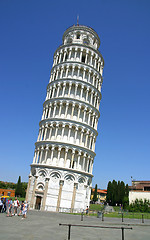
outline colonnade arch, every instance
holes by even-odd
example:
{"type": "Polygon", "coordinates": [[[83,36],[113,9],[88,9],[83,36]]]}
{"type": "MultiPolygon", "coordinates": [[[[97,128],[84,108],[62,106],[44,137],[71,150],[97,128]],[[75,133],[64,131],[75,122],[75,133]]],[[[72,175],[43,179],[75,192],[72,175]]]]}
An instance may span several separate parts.
{"type": "Polygon", "coordinates": [[[48,124],[49,123],[45,123],[45,124],[40,126],[39,131],[37,142],[42,141],[60,141],[77,145],[82,146],[91,150],[94,151],[95,147],[95,143],[97,134],[97,132],[90,130],[89,129],[89,128],[82,126],[81,125],[67,122],[66,122],[53,121],[48,124]]]}
{"type": "Polygon", "coordinates": [[[43,111],[42,120],[47,119],[56,118],[63,119],[67,119],[84,123],[96,129],[97,129],[97,125],[99,116],[100,115],[96,108],[92,108],[87,104],[83,103],[83,104],[79,102],[74,100],[74,101],[70,99],[71,100],[64,100],[50,101],[50,100],[45,102],[44,105],[43,111]]]}
{"type": "Polygon", "coordinates": [[[103,58],[100,53],[94,50],[95,49],[90,49],[87,47],[83,46],[79,45],[81,46],[76,45],[76,46],[69,47],[71,46],[64,46],[59,48],[54,54],[54,61],[53,66],[63,62],[64,63],[70,61],[85,63],[86,64],[93,67],[94,68],[99,72],[102,74],[103,69],[104,65],[104,61],[103,58]]]}
{"type": "Polygon", "coordinates": [[[46,145],[43,144],[39,146],[37,145],[35,149],[34,158],[33,163],[41,165],[41,164],[50,165],[54,165],[66,168],[74,169],[75,170],[87,172],[92,174],[93,162],[94,156],[89,154],[89,152],[84,151],[80,149],[81,150],[77,150],[76,148],[53,144],[54,145],[44,144],[46,145]]]}
{"type": "Polygon", "coordinates": [[[84,64],[84,65],[75,64],[74,62],[69,62],[71,63],[61,64],[57,65],[53,67],[51,71],[50,82],[52,82],[59,79],[68,79],[66,78],[73,79],[78,79],[90,84],[97,88],[100,92],[102,84],[102,82],[103,82],[101,74],[98,72],[93,68],[84,64]]]}
{"type": "Polygon", "coordinates": [[[86,102],[89,104],[93,105],[95,108],[99,109],[99,106],[101,98],[101,93],[95,88],[94,90],[93,87],[91,85],[87,86],[87,84],[77,81],[64,80],[62,84],[62,81],[59,80],[55,83],[54,81],[53,83],[48,85],[47,89],[47,93],[46,100],[54,98],[62,98],[66,97],[68,98],[70,97],[76,99],[80,99],[80,101],[86,102]]]}

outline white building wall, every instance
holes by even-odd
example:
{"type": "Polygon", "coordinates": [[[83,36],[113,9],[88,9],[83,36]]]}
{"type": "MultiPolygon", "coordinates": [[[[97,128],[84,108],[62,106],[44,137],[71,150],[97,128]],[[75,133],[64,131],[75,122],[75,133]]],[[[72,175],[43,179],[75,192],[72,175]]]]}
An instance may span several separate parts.
{"type": "Polygon", "coordinates": [[[150,192],[138,191],[129,191],[129,204],[133,203],[133,201],[134,203],[136,199],[141,200],[141,198],[144,202],[145,199],[150,201],[150,192]]]}

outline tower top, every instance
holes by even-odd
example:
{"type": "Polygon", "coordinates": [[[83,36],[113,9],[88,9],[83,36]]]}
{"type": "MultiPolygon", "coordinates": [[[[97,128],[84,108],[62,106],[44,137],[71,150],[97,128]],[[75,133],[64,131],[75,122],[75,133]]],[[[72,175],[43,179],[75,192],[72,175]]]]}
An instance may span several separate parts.
{"type": "Polygon", "coordinates": [[[63,41],[64,45],[72,43],[77,43],[87,45],[93,48],[98,49],[100,45],[100,39],[98,35],[95,31],[95,30],[90,27],[85,26],[83,25],[79,25],[78,22],[78,16],[77,19],[77,25],[74,25],[70,27],[67,29],[66,30],[63,35],[63,41]]]}

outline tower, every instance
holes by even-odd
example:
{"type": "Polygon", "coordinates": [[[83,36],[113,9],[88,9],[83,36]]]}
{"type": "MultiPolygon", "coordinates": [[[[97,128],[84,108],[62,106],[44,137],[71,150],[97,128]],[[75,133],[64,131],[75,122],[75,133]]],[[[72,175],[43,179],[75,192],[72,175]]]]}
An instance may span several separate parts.
{"type": "Polygon", "coordinates": [[[98,50],[100,44],[100,40],[97,34],[92,28],[80,25],[74,25],[66,30],[63,35],[63,44],[55,50],[53,65],[51,71],[50,80],[47,89],[47,93],[45,101],[43,105],[43,113],[42,118],[39,124],[39,133],[37,141],[35,144],[35,151],[27,189],[26,198],[30,203],[30,208],[39,208],[43,210],[53,211],[80,212],[89,205],[92,183],[92,171],[95,154],[94,150],[96,138],[98,134],[97,129],[98,119],[100,115],[99,108],[101,97],[102,75],[104,63],[103,57],[98,50]]]}

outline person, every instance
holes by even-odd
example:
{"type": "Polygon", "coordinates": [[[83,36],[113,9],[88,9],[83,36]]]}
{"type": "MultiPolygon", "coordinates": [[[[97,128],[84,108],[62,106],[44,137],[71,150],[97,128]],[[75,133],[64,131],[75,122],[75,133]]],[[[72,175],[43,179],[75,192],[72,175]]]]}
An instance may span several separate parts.
{"type": "Polygon", "coordinates": [[[86,215],[88,215],[89,211],[89,209],[87,205],[86,211],[86,215]]]}
{"type": "Polygon", "coordinates": [[[26,201],[24,201],[23,210],[23,215],[22,219],[26,218],[27,210],[28,206],[26,201]]]}
{"type": "Polygon", "coordinates": [[[3,205],[2,211],[3,213],[6,212],[6,198],[4,198],[2,199],[3,205]]]}
{"type": "Polygon", "coordinates": [[[12,213],[12,197],[9,201],[8,199],[8,207],[7,216],[13,216],[12,213]]]}
{"type": "Polygon", "coordinates": [[[3,204],[2,200],[1,199],[0,197],[0,214],[2,212],[3,204]]]}
{"type": "Polygon", "coordinates": [[[17,216],[17,210],[19,206],[19,202],[17,198],[18,197],[15,197],[14,204],[14,215],[17,216]]]}
{"type": "Polygon", "coordinates": [[[22,201],[20,211],[18,215],[19,216],[23,213],[24,201],[22,201]]]}

